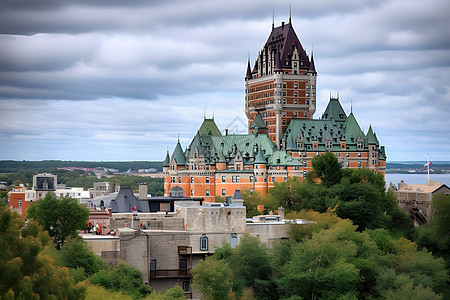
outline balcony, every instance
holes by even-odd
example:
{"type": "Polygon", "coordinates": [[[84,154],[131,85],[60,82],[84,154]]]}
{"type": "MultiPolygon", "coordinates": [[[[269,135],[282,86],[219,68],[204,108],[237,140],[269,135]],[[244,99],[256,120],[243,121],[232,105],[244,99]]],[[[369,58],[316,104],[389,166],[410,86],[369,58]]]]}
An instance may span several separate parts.
{"type": "Polygon", "coordinates": [[[150,273],[150,279],[167,278],[191,278],[191,274],[189,269],[165,269],[167,270],[161,269],[163,270],[151,270],[150,273]]]}
{"type": "Polygon", "coordinates": [[[192,254],[192,247],[190,246],[178,246],[178,254],[181,255],[187,255],[192,254]]]}

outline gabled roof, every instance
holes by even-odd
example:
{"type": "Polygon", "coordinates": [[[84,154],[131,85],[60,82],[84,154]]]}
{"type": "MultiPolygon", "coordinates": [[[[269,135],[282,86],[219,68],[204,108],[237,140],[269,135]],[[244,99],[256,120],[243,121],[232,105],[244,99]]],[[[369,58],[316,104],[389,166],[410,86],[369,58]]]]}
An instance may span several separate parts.
{"type": "Polygon", "coordinates": [[[136,211],[142,212],[142,209],[140,203],[134,195],[130,187],[123,186],[119,191],[115,199],[110,202],[110,207],[112,208],[112,212],[115,213],[126,213],[130,212],[135,209],[136,209],[136,211]]]}
{"type": "Polygon", "coordinates": [[[202,136],[206,135],[211,136],[220,136],[222,135],[215,122],[214,119],[209,119],[205,118],[203,122],[198,131],[198,134],[202,136]]]}
{"type": "Polygon", "coordinates": [[[322,119],[326,120],[330,120],[332,119],[338,122],[343,122],[346,120],[347,116],[345,112],[340,103],[338,98],[331,98],[330,96],[330,99],[326,108],[323,114],[322,115],[322,119]]]}
{"type": "Polygon", "coordinates": [[[263,118],[260,113],[258,113],[255,118],[251,126],[252,129],[256,129],[256,128],[260,129],[264,129],[267,128],[265,121],[264,122],[263,118]]]}
{"type": "Polygon", "coordinates": [[[186,159],[179,140],[178,140],[177,144],[174,150],[170,160],[171,162],[175,159],[176,164],[179,165],[185,165],[186,163],[186,159]]]}
{"type": "Polygon", "coordinates": [[[344,124],[343,126],[345,129],[345,139],[347,144],[352,144],[356,143],[357,138],[361,136],[363,138],[365,137],[357,121],[352,112],[351,112],[344,124]]]}

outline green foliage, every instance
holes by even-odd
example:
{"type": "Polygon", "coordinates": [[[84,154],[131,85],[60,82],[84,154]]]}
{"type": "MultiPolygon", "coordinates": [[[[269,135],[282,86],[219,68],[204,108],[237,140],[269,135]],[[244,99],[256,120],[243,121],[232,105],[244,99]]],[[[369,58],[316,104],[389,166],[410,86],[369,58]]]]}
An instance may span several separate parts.
{"type": "Polygon", "coordinates": [[[224,299],[228,297],[233,298],[235,293],[238,296],[243,296],[243,291],[249,298],[249,293],[248,288],[251,288],[254,294],[257,299],[272,299],[276,298],[276,290],[272,275],[271,258],[266,248],[260,244],[258,239],[245,235],[236,249],[232,249],[229,244],[224,243],[223,247],[216,249],[216,253],[213,257],[209,257],[202,261],[193,269],[194,279],[194,286],[200,290],[208,299],[224,299]]]}
{"type": "Polygon", "coordinates": [[[101,268],[105,268],[103,261],[93,252],[87,244],[81,237],[77,236],[78,237],[72,237],[67,239],[63,247],[60,252],[63,261],[65,266],[70,268],[79,270],[82,269],[86,278],[98,272],[101,268]]]}
{"type": "Polygon", "coordinates": [[[27,211],[27,217],[36,220],[49,234],[53,239],[56,245],[57,249],[61,249],[66,239],[70,236],[77,236],[77,231],[85,228],[88,221],[89,211],[87,208],[78,204],[77,200],[70,197],[64,197],[58,198],[52,193],[47,193],[45,198],[31,204],[27,211]]]}
{"type": "Polygon", "coordinates": [[[232,278],[232,270],[227,262],[217,260],[213,257],[207,257],[205,260],[201,261],[193,268],[191,272],[193,276],[193,286],[197,289],[208,299],[220,300],[228,298],[228,294],[231,290],[232,278]]]}
{"type": "Polygon", "coordinates": [[[146,296],[145,300],[182,300],[186,299],[183,289],[179,286],[177,285],[172,288],[164,292],[159,293],[153,290],[150,294],[146,296]]]}
{"type": "Polygon", "coordinates": [[[85,292],[85,288],[79,285],[75,285],[66,268],[61,268],[54,265],[50,257],[42,254],[42,250],[50,240],[46,232],[42,232],[36,224],[30,221],[26,227],[17,213],[11,213],[9,209],[0,206],[0,249],[2,249],[0,257],[0,298],[21,299],[36,299],[40,298],[51,299],[78,299],[83,298],[85,292]]]}
{"type": "Polygon", "coordinates": [[[252,217],[256,215],[260,215],[262,213],[257,209],[258,205],[263,205],[264,207],[262,214],[267,214],[271,211],[275,211],[278,207],[277,206],[277,201],[271,197],[269,197],[266,195],[261,195],[261,193],[257,191],[250,193],[250,190],[246,189],[240,191],[244,201],[244,205],[246,208],[246,217],[252,217]]]}
{"type": "Polygon", "coordinates": [[[63,161],[55,160],[33,161],[22,161],[2,160],[0,163],[0,173],[8,173],[19,172],[22,170],[36,173],[49,172],[49,170],[64,167],[77,167],[90,168],[103,167],[117,169],[121,172],[125,172],[129,169],[137,170],[138,169],[143,169],[154,168],[158,171],[162,171],[162,161],[135,161],[113,162],[77,161],[63,161]]]}
{"type": "Polygon", "coordinates": [[[102,287],[95,285],[87,285],[86,295],[85,300],[96,300],[100,299],[117,300],[131,300],[132,298],[127,294],[123,292],[115,292],[109,291],[102,287]]]}
{"type": "Polygon", "coordinates": [[[314,157],[311,162],[314,171],[320,179],[322,184],[327,187],[334,185],[339,183],[342,177],[342,171],[341,166],[334,154],[330,152],[325,153],[314,157]]]}
{"type": "Polygon", "coordinates": [[[124,262],[120,262],[110,271],[102,270],[97,273],[91,277],[90,281],[94,284],[101,286],[111,291],[118,292],[122,291],[127,293],[134,299],[138,299],[145,296],[151,292],[151,288],[147,285],[143,284],[143,280],[142,275],[139,270],[131,266],[126,265],[124,262]]]}
{"type": "Polygon", "coordinates": [[[5,191],[0,191],[0,206],[8,206],[8,193],[5,191]]]}

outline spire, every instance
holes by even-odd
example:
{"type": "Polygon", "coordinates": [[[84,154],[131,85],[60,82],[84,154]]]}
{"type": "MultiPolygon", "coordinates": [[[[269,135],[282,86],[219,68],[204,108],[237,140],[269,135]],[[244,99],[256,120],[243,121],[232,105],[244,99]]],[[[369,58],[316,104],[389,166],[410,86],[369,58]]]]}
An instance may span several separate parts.
{"type": "Polygon", "coordinates": [[[165,167],[169,166],[170,162],[170,160],[169,151],[167,150],[165,159],[164,159],[163,163],[163,167],[165,167]]]}
{"type": "Polygon", "coordinates": [[[313,51],[311,54],[311,58],[309,70],[308,70],[310,73],[317,74],[315,67],[314,59],[313,55],[313,51]]]}
{"type": "Polygon", "coordinates": [[[172,155],[171,160],[171,161],[175,159],[177,165],[185,165],[186,162],[185,157],[179,139],[172,155]]]}
{"type": "Polygon", "coordinates": [[[250,61],[250,57],[248,60],[246,75],[245,78],[247,80],[252,78],[251,72],[250,61]]]}

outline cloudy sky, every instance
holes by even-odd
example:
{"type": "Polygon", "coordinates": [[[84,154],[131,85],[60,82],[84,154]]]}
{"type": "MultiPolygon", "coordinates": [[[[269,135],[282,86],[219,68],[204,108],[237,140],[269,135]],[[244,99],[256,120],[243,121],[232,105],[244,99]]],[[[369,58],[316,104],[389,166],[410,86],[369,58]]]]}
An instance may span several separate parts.
{"type": "Polygon", "coordinates": [[[289,19],[289,6],[292,1],[293,26],[308,54],[313,50],[318,74],[316,119],[325,109],[330,94],[339,92],[342,105],[348,113],[353,102],[353,111],[364,132],[372,125],[382,145],[386,146],[388,160],[424,160],[429,152],[431,160],[450,160],[450,20],[448,16],[450,1],[446,0],[363,0],[243,1],[209,1],[205,0],[177,1],[121,1],[1,0],[0,5],[0,159],[27,160],[59,159],[64,160],[162,160],[167,149],[172,151],[179,135],[183,147],[188,145],[205,116],[214,117],[220,129],[230,128],[234,132],[245,132],[244,95],[244,79],[247,59],[249,54],[252,62],[270,34],[273,11],[276,26],[289,19]]]}

